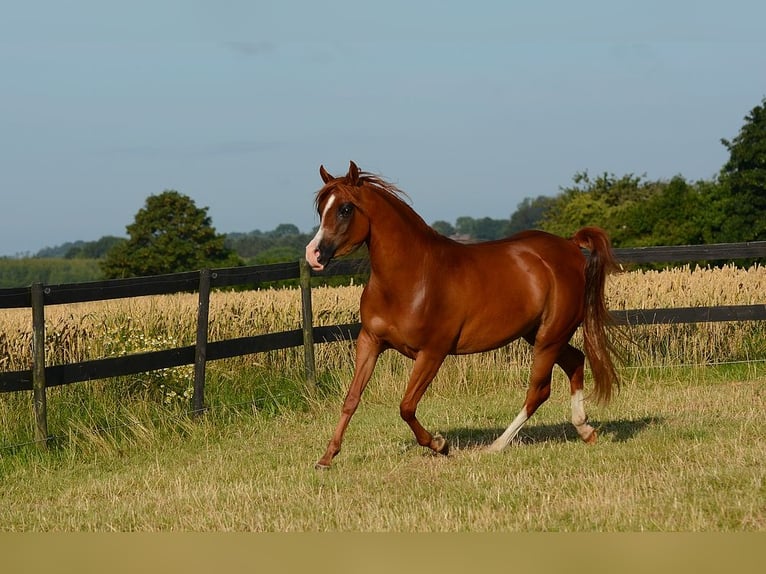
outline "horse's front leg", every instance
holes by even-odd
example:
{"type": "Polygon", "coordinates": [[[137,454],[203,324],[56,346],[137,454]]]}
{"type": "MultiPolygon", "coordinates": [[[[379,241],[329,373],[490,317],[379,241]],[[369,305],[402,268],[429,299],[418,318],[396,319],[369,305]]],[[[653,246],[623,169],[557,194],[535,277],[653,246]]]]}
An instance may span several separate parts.
{"type": "Polygon", "coordinates": [[[433,435],[422,426],[416,417],[417,405],[438,371],[445,357],[443,354],[430,354],[420,351],[415,361],[405,394],[400,405],[400,413],[402,418],[412,430],[419,445],[431,448],[436,453],[447,455],[449,451],[449,444],[440,434],[433,435]]]}
{"type": "Polygon", "coordinates": [[[382,348],[378,339],[369,334],[366,330],[362,329],[357,340],[355,370],[354,375],[343,404],[341,415],[333,435],[324,454],[314,466],[318,469],[328,469],[334,457],[339,453],[344,434],[352,416],[357,409],[361,396],[369,381],[382,348]]]}

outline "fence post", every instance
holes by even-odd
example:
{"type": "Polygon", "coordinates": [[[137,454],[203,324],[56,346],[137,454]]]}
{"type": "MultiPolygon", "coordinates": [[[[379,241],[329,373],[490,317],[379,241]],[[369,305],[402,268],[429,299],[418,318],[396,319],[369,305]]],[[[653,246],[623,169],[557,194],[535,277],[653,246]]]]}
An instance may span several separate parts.
{"type": "Polygon", "coordinates": [[[47,420],[47,405],[45,371],[45,328],[44,297],[43,284],[35,281],[30,288],[32,312],[33,333],[32,340],[32,348],[33,400],[35,423],[35,439],[39,448],[47,449],[47,443],[49,438],[47,420]]]}
{"type": "Polygon", "coordinates": [[[211,269],[201,269],[199,283],[197,328],[195,350],[194,387],[192,402],[192,416],[200,416],[204,411],[204,388],[205,382],[209,319],[209,309],[211,282],[211,269]]]}
{"type": "Polygon", "coordinates": [[[301,258],[299,262],[300,274],[300,285],[302,304],[302,320],[304,355],[304,360],[306,376],[306,383],[309,391],[313,392],[316,388],[316,375],[314,351],[313,328],[313,316],[311,292],[311,270],[305,258],[301,258]]]}

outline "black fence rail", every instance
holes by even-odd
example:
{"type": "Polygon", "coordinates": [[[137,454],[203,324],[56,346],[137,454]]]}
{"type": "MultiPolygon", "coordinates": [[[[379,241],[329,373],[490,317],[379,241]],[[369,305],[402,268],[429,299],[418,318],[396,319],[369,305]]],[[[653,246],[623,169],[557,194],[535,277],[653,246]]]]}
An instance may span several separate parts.
{"type": "MultiPolygon", "coordinates": [[[[360,324],[314,326],[311,299],[312,272],[305,261],[279,264],[218,269],[146,277],[57,285],[32,284],[29,288],[0,289],[0,308],[31,308],[33,357],[31,369],[0,373],[0,392],[33,391],[37,442],[45,446],[48,438],[46,388],[78,382],[131,375],[154,370],[194,364],[193,414],[204,412],[205,367],[208,361],[303,346],[307,389],[315,387],[314,344],[356,339],[360,330],[360,324]],[[197,292],[199,296],[196,345],[47,367],[45,355],[45,306],[175,293],[197,292]],[[254,289],[265,283],[299,279],[302,305],[302,329],[212,342],[207,339],[210,292],[215,288],[238,286],[254,289]]],[[[756,259],[766,258],[766,241],[740,244],[615,249],[616,258],[623,264],[756,259]]],[[[766,304],[748,305],[682,308],[639,309],[611,311],[616,323],[624,325],[766,320],[766,304]]],[[[365,259],[347,259],[333,262],[321,273],[322,277],[361,275],[369,272],[369,261],[365,259]]]]}

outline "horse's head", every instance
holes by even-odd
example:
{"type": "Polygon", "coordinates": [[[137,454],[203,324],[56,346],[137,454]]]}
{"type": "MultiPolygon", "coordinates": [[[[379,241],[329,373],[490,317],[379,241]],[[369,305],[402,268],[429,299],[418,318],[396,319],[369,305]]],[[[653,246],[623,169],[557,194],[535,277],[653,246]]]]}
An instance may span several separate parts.
{"type": "Polygon", "coordinates": [[[306,258],[312,268],[319,271],[334,257],[348,254],[365,242],[370,232],[370,223],[368,217],[359,206],[359,192],[365,181],[356,165],[352,160],[347,175],[335,178],[327,172],[324,167],[320,165],[320,175],[325,185],[316,194],[316,205],[320,218],[319,228],[315,236],[306,247],[306,258]]]}

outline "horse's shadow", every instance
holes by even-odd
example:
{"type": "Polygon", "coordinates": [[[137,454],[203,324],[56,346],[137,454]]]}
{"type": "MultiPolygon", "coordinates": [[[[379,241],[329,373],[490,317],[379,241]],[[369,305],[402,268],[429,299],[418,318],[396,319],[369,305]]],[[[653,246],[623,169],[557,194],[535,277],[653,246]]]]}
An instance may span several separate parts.
{"type": "MultiPolygon", "coordinates": [[[[568,442],[579,442],[580,438],[572,424],[568,422],[537,425],[527,423],[521,430],[514,441],[524,444],[551,442],[563,443],[568,442]]],[[[615,442],[625,442],[630,440],[650,426],[663,423],[663,419],[659,417],[644,417],[637,419],[622,419],[604,422],[590,421],[598,433],[600,439],[605,439],[615,442]]],[[[506,429],[501,427],[485,428],[461,427],[446,430],[445,435],[456,448],[468,449],[485,447],[492,443],[506,429]]]]}

